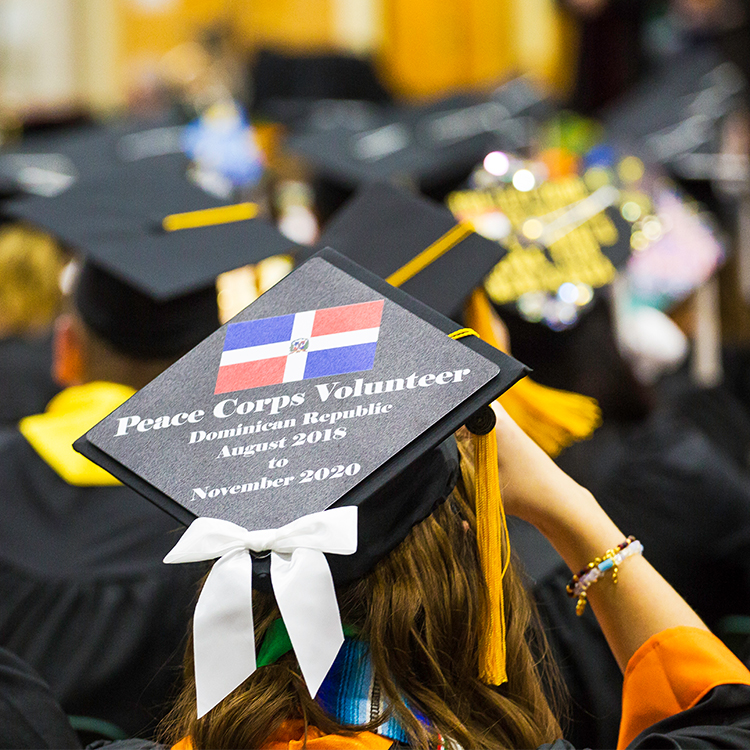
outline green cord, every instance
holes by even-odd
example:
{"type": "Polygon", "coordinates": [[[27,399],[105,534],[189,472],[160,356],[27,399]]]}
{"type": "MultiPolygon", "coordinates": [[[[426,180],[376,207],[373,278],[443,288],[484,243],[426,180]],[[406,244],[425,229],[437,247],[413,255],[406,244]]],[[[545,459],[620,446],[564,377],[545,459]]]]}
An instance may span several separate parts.
{"type": "MultiPolygon", "coordinates": [[[[292,650],[292,646],[286,626],[281,618],[277,618],[270,626],[265,635],[256,660],[256,664],[258,668],[269,665],[274,663],[287,653],[292,650]]],[[[355,638],[358,636],[358,629],[352,626],[344,625],[343,632],[346,637],[355,638]]]]}

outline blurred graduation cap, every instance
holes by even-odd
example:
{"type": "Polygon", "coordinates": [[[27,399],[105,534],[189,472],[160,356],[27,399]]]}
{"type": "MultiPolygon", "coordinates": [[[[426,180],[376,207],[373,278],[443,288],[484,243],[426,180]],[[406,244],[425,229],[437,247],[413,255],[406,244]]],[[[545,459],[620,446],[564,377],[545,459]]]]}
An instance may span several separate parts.
{"type": "MultiPolygon", "coordinates": [[[[629,210],[637,210],[639,218],[645,212],[634,201],[649,202],[632,179],[626,186],[619,178],[617,169],[607,169],[595,166],[582,175],[572,174],[552,180],[544,180],[534,173],[534,163],[518,165],[510,183],[500,182],[481,189],[457,191],[448,196],[448,204],[455,216],[474,225],[478,231],[493,236],[508,252],[486,277],[484,287],[495,304],[535,322],[542,322],[554,329],[563,329],[574,325],[587,308],[597,291],[611,283],[632,252],[631,235],[634,224],[625,218],[629,210]]],[[[638,179],[643,175],[642,163],[633,157],[639,166],[638,179]]]]}
{"type": "Polygon", "coordinates": [[[165,357],[184,352],[217,326],[215,279],[220,273],[257,262],[272,255],[293,251],[298,247],[265,221],[256,217],[258,207],[251,203],[226,204],[203,192],[185,176],[184,161],[179,157],[160,161],[158,168],[147,162],[119,170],[102,180],[78,184],[54,198],[31,197],[13,202],[7,208],[8,215],[46,230],[85,258],[75,301],[87,324],[122,351],[141,357],[165,357]]]}
{"type": "MultiPolygon", "coordinates": [[[[0,150],[0,181],[6,180],[15,184],[19,192],[35,196],[53,197],[72,187],[75,183],[95,181],[132,162],[168,155],[173,158],[182,151],[182,124],[169,119],[148,120],[133,118],[113,121],[105,124],[89,123],[78,126],[28,132],[19,144],[0,150]]],[[[183,156],[182,161],[186,166],[187,158],[183,156]]]]}
{"type": "Polygon", "coordinates": [[[450,212],[441,204],[387,184],[375,183],[360,188],[352,199],[332,218],[318,243],[319,247],[329,246],[448,317],[460,321],[464,302],[506,252],[499,244],[476,234],[470,224],[458,224],[450,212]]]}
{"type": "Polygon", "coordinates": [[[320,110],[319,103],[324,102],[325,109],[338,111],[341,103],[344,111],[360,113],[371,104],[388,102],[391,97],[380,81],[371,62],[359,56],[339,53],[289,54],[269,49],[260,49],[253,63],[251,77],[253,81],[253,110],[263,116],[292,127],[308,119],[320,110]]]}
{"type": "Polygon", "coordinates": [[[728,115],[746,106],[747,83],[740,69],[721,55],[718,49],[705,45],[691,46],[670,59],[669,64],[658,68],[633,90],[605,110],[602,116],[610,139],[625,148],[634,151],[647,161],[667,167],[675,177],[687,180],[726,179],[729,166],[728,179],[737,179],[735,170],[720,157],[722,124],[728,115]]]}
{"type": "Polygon", "coordinates": [[[498,89],[492,96],[465,93],[417,106],[401,107],[384,107],[375,114],[371,110],[366,119],[347,123],[340,120],[332,127],[325,127],[325,118],[318,116],[305,131],[291,136],[286,143],[288,149],[308,161],[319,175],[349,189],[368,182],[407,182],[429,193],[440,193],[460,184],[490,150],[501,147],[517,149],[527,145],[529,133],[526,129],[518,130],[519,120],[538,113],[538,99],[530,95],[527,87],[519,82],[518,86],[498,89]]]}
{"type": "MultiPolygon", "coordinates": [[[[199,717],[250,676],[255,667],[249,585],[268,588],[268,575],[309,690],[314,695],[344,641],[333,587],[357,580],[400,543],[412,527],[431,514],[450,494],[460,471],[453,433],[465,423],[477,439],[477,483],[488,488],[487,507],[477,507],[478,524],[500,523],[494,415],[487,405],[522,376],[526,368],[434,311],[328,248],[313,256],[75,442],[76,449],[191,527],[166,559],[168,563],[228,556],[242,569],[234,578],[222,558],[211,572],[222,592],[207,583],[196,610],[195,627],[199,717]]],[[[500,533],[487,533],[488,587],[492,604],[487,627],[496,628],[502,605],[500,533]]],[[[486,653],[484,678],[497,684],[504,679],[504,654],[486,653]]],[[[503,650],[502,632],[493,629],[492,645],[503,650]]]]}

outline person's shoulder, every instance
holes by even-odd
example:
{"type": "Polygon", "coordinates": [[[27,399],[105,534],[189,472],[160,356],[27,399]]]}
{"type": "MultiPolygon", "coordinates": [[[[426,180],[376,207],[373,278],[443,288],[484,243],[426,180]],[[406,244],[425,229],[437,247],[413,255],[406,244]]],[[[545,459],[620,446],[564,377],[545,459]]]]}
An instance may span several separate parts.
{"type": "Polygon", "coordinates": [[[10,462],[18,459],[25,453],[25,449],[28,445],[16,425],[0,425],[0,473],[5,472],[10,462]]]}

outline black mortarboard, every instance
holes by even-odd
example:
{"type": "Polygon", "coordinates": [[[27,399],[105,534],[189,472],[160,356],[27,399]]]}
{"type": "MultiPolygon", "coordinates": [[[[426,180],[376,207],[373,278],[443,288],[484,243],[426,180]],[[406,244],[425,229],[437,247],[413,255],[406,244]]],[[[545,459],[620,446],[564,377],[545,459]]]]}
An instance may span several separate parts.
{"type": "Polygon", "coordinates": [[[721,130],[723,122],[729,114],[745,107],[748,85],[740,69],[723,57],[719,50],[711,45],[701,44],[692,46],[673,56],[668,63],[656,68],[636,87],[606,109],[602,116],[611,140],[637,153],[650,162],[665,165],[680,179],[709,179],[721,173],[718,154],[721,149],[721,130]]]}
{"type": "MultiPolygon", "coordinates": [[[[320,241],[320,245],[329,245],[447,316],[471,326],[485,341],[500,347],[493,331],[489,302],[480,292],[486,275],[507,252],[505,247],[472,231],[472,224],[464,222],[457,224],[451,213],[441,205],[387,185],[375,184],[362,188],[334,217],[320,241]]],[[[599,410],[577,394],[552,394],[525,378],[503,398],[503,403],[520,425],[551,455],[555,455],[567,444],[591,433],[599,421],[599,410]]]]}
{"type": "Polygon", "coordinates": [[[217,326],[214,280],[221,273],[298,247],[262,219],[254,218],[258,208],[250,203],[228,205],[201,190],[186,177],[183,157],[162,157],[156,169],[150,161],[119,169],[103,180],[77,184],[54,198],[29,197],[9,205],[8,212],[14,218],[36,224],[82,254],[86,260],[77,290],[76,303],[87,324],[121,350],[139,357],[165,357],[184,352],[217,326]],[[207,311],[212,310],[211,324],[205,323],[207,311]]]}
{"type": "Polygon", "coordinates": [[[502,595],[501,515],[493,412],[487,405],[525,374],[525,367],[336,252],[327,248],[304,263],[80,438],[75,448],[190,526],[165,562],[219,558],[201,593],[194,620],[198,716],[204,715],[256,669],[250,586],[268,588],[269,579],[307,685],[314,696],[344,639],[333,588],[364,576],[451,493],[460,473],[454,432],[465,423],[476,435],[477,485],[486,490],[477,504],[478,545],[491,603],[487,619],[488,646],[481,655],[481,677],[497,685],[506,679],[502,595]]]}
{"type": "Polygon", "coordinates": [[[458,224],[450,212],[441,204],[385,184],[372,184],[361,188],[351,200],[335,214],[318,243],[320,247],[330,246],[384,279],[397,286],[447,317],[460,320],[464,301],[505,254],[505,249],[498,244],[475,233],[470,224],[458,224]]]}
{"type": "MultiPolygon", "coordinates": [[[[170,120],[121,119],[102,124],[88,123],[77,126],[25,133],[21,142],[0,150],[0,179],[10,180],[17,185],[19,190],[28,194],[50,197],[60,194],[78,182],[96,181],[132,162],[168,155],[173,158],[182,151],[181,125],[170,120]]],[[[187,157],[181,156],[182,163],[187,164],[187,157]]]]}
{"type": "Polygon", "coordinates": [[[351,190],[363,183],[388,181],[397,182],[407,181],[427,192],[436,192],[439,186],[456,186],[466,179],[475,165],[494,148],[519,146],[514,128],[505,133],[508,124],[516,115],[498,99],[474,94],[463,94],[423,105],[407,107],[384,107],[375,113],[370,112],[366,122],[359,125],[340,122],[332,127],[320,127],[319,120],[307,130],[291,136],[286,143],[287,148],[310,163],[317,174],[351,190]]]}
{"type": "Polygon", "coordinates": [[[278,527],[302,516],[334,506],[357,504],[362,514],[359,551],[351,558],[331,558],[337,582],[358,578],[404,537],[410,526],[430,514],[455,480],[456,449],[438,446],[473,415],[524,375],[525,367],[472,335],[453,341],[456,324],[328,248],[313,256],[97,425],[75,447],[186,524],[202,515],[226,519],[252,530],[278,527]],[[424,471],[416,485],[413,478],[425,456],[438,449],[431,459],[437,489],[424,471]],[[388,499],[396,477],[408,483],[410,498],[388,499]],[[384,528],[397,528],[396,537],[383,533],[384,528]],[[385,505],[392,510],[381,518],[385,505]]]}

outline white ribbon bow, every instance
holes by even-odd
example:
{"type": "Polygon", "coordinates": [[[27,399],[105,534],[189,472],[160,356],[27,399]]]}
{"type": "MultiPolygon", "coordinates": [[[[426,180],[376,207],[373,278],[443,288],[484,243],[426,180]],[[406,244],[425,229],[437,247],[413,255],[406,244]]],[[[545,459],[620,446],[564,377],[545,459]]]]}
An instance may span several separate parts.
{"type": "Polygon", "coordinates": [[[194,562],[218,558],[207,578],[196,606],[194,618],[194,652],[198,718],[204,715],[250,676],[256,668],[252,606],[252,562],[249,552],[271,551],[270,575],[274,594],[302,673],[313,698],[345,641],[331,572],[324,553],[353,554],[357,548],[357,507],[347,506],[308,515],[278,529],[251,531],[227,521],[211,518],[197,518],[164,559],[165,563],[194,562]]]}

